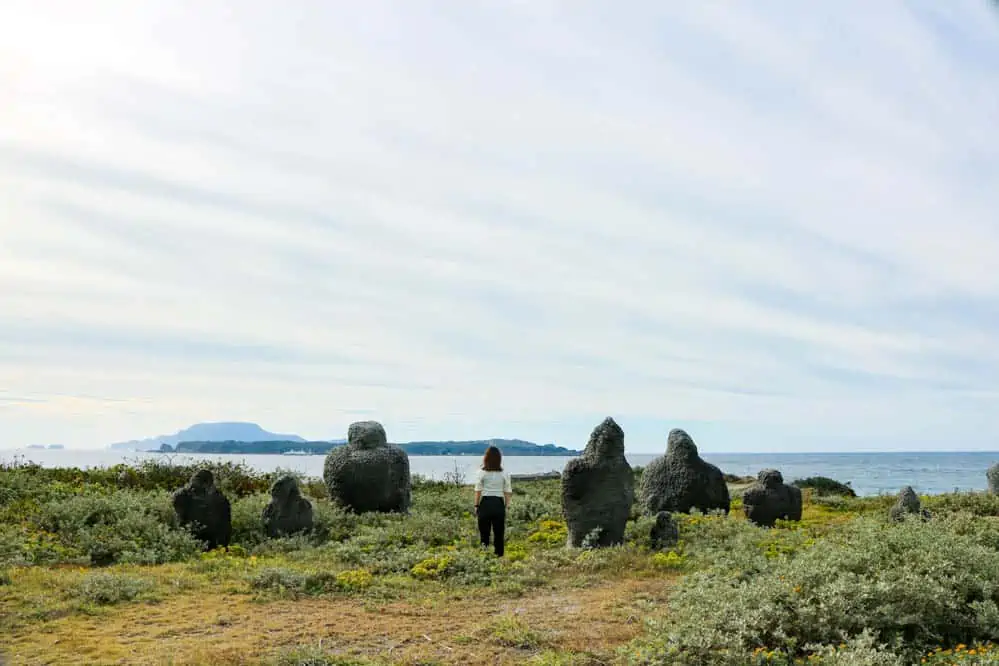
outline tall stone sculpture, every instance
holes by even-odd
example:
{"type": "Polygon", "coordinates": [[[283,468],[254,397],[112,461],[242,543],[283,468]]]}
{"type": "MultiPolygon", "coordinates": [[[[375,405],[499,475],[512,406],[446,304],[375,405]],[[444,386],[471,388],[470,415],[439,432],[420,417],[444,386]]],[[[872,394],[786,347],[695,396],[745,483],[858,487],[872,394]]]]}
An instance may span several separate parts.
{"type": "Polygon", "coordinates": [[[662,511],[688,513],[695,508],[704,512],[721,508],[726,514],[730,509],[730,495],[722,472],[715,466],[706,462],[699,457],[696,445],[690,436],[682,429],[674,429],[669,432],[666,454],[650,463],[645,469],[641,481],[639,494],[643,513],[655,515],[662,511]]]}
{"type": "Polygon", "coordinates": [[[276,538],[310,531],[313,526],[313,508],[309,500],[302,496],[296,478],[287,474],[275,481],[271,488],[271,501],[264,509],[262,513],[262,522],[264,529],[268,536],[276,538]]]}
{"type": "Polygon", "coordinates": [[[778,470],[764,469],[758,473],[758,481],[743,493],[743,509],[747,519],[760,526],[772,527],[778,519],[800,521],[802,513],[802,494],[799,488],[784,483],[782,474],[778,470]]]}
{"type": "Polygon", "coordinates": [[[591,533],[596,533],[586,544],[601,547],[623,543],[625,528],[634,499],[634,474],[624,455],[624,432],[612,418],[608,417],[593,430],[588,443],[582,455],[569,461],[562,472],[562,503],[568,529],[568,544],[579,548],[591,533]]]}
{"type": "Polygon", "coordinates": [[[374,420],[351,423],[348,430],[348,441],[346,445],[334,448],[327,456],[324,468],[324,478],[331,500],[346,509],[357,513],[372,512],[408,512],[411,502],[411,483],[409,457],[401,448],[387,443],[387,436],[382,425],[374,420]]]}
{"type": "Polygon", "coordinates": [[[180,525],[189,529],[195,538],[205,543],[206,548],[210,550],[220,546],[228,547],[231,536],[231,507],[227,498],[215,487],[213,474],[208,470],[203,469],[196,472],[185,486],[176,491],[172,498],[172,503],[180,525]]]}

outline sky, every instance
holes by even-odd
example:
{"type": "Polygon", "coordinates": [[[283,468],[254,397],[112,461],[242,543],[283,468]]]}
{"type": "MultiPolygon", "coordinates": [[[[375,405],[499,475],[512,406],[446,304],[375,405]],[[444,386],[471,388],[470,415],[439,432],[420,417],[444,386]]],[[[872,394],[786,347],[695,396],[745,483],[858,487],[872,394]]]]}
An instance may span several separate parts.
{"type": "Polygon", "coordinates": [[[392,440],[516,437],[579,449],[606,415],[623,425],[629,453],[662,452],[670,428],[685,427],[704,452],[999,449],[999,39],[999,7],[981,0],[807,3],[767,0],[752,3],[550,0],[435,2],[5,0],[0,12],[0,448],[56,443],[83,448],[169,433],[201,421],[245,421],[314,439],[341,438],[353,420],[379,419],[392,440]]]}

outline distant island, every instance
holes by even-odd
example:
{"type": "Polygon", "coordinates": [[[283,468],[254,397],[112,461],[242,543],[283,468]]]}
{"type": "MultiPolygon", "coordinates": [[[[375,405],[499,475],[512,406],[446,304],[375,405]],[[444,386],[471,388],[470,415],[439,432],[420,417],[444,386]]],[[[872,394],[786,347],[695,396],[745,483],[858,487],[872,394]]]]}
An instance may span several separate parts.
{"type": "Polygon", "coordinates": [[[111,444],[109,448],[113,450],[154,451],[162,450],[164,444],[174,447],[181,442],[197,441],[210,442],[272,442],[276,441],[302,443],[306,442],[305,438],[292,434],[279,434],[266,431],[255,423],[239,422],[216,422],[195,424],[174,434],[111,444]]]}
{"type": "MultiPolygon", "coordinates": [[[[490,439],[486,440],[452,441],[421,441],[396,444],[411,455],[481,456],[488,445],[494,445],[500,448],[506,456],[576,456],[582,452],[548,444],[542,445],[518,439],[490,439]]],[[[344,445],[346,440],[326,441],[295,441],[281,440],[252,442],[229,440],[225,441],[182,441],[173,446],[164,443],[159,450],[163,452],[191,453],[254,454],[301,454],[324,455],[335,447],[344,445]]]]}
{"type": "MultiPolygon", "coordinates": [[[[297,435],[271,433],[255,423],[241,422],[197,423],[174,434],[113,444],[108,448],[115,450],[148,451],[205,454],[247,454],[326,455],[332,448],[346,444],[346,439],[307,440],[297,435]]],[[[541,445],[520,439],[493,439],[455,441],[418,441],[396,444],[412,455],[481,456],[488,445],[499,446],[505,455],[522,456],[576,456],[582,452],[548,444],[541,445]]]]}

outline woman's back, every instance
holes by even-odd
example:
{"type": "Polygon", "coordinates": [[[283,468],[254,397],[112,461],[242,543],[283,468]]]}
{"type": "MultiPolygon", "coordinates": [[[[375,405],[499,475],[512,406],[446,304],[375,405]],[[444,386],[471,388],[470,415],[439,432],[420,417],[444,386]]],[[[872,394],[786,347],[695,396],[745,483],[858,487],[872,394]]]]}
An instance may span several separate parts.
{"type": "Polygon", "coordinates": [[[512,491],[510,479],[507,473],[502,471],[489,471],[480,469],[477,473],[477,477],[474,490],[482,492],[482,496],[491,496],[502,497],[505,493],[509,493],[512,491]]]}

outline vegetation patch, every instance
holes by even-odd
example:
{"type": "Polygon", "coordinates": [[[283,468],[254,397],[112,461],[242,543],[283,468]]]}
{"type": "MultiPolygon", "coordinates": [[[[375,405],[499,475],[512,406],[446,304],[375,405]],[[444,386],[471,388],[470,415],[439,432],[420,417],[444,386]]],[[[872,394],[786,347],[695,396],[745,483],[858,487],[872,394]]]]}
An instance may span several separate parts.
{"type": "Polygon", "coordinates": [[[832,495],[848,497],[856,497],[856,493],[848,483],[843,483],[827,477],[818,476],[792,481],[792,485],[802,489],[810,489],[815,496],[825,496],[832,495]]]}
{"type": "Polygon", "coordinates": [[[316,529],[302,536],[267,539],[259,519],[275,475],[258,475],[240,466],[209,465],[232,504],[233,538],[230,548],[207,552],[174,522],[169,496],[200,464],[176,468],[159,461],[100,470],[55,470],[20,464],[0,466],[0,630],[23,663],[330,664],[799,664],[999,664],[994,640],[999,634],[999,495],[956,493],[921,498],[933,519],[890,523],[887,513],[895,497],[854,497],[828,483],[807,479],[802,520],[763,528],[746,522],[735,497],[731,511],[674,515],[680,541],[668,550],[652,550],[649,537],[654,518],[633,512],[621,546],[569,549],[557,478],[517,482],[507,521],[506,557],[498,558],[480,546],[468,488],[456,477],[443,482],[415,479],[410,515],[346,513],[329,503],[315,479],[299,482],[313,503],[316,529]]]}
{"type": "Polygon", "coordinates": [[[97,605],[111,605],[136,599],[153,589],[153,584],[145,579],[120,574],[100,572],[86,575],[76,586],[74,592],[83,601],[97,605]]]}

